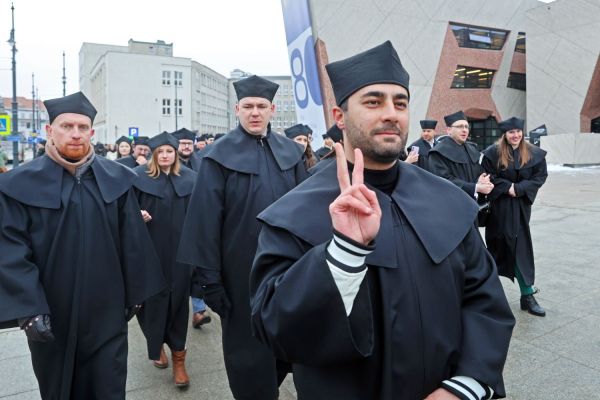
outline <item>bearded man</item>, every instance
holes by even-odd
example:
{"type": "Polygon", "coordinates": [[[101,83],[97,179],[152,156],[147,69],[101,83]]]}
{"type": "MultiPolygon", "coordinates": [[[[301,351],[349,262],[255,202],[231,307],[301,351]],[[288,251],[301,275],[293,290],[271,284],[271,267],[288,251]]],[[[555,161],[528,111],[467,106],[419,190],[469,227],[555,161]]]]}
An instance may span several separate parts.
{"type": "Polygon", "coordinates": [[[258,217],[262,225],[250,278],[252,322],[256,337],[269,346],[277,358],[293,364],[294,381],[299,399],[390,400],[478,400],[504,396],[502,371],[514,322],[493,262],[473,223],[477,210],[476,204],[457,187],[414,166],[398,161],[400,151],[405,147],[409,123],[409,77],[390,41],[372,49],[326,66],[337,104],[332,110],[334,119],[344,136],[344,146],[335,143],[336,164],[331,163],[260,213],[258,217]]]}
{"type": "Polygon", "coordinates": [[[45,102],[50,124],[45,127],[48,139],[44,155],[0,177],[0,283],[0,327],[20,326],[26,334],[42,399],[124,399],[127,368],[127,323],[144,300],[162,290],[164,279],[132,188],[135,175],[129,168],[95,155],[90,140],[94,134],[92,123],[97,111],[82,92],[45,102]]]}

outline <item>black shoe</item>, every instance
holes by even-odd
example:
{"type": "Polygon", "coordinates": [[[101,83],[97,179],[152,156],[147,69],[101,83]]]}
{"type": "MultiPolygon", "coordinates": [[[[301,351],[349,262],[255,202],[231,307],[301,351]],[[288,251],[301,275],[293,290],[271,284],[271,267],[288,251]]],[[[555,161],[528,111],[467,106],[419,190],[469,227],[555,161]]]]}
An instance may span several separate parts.
{"type": "Polygon", "coordinates": [[[544,317],[546,314],[545,310],[539,305],[533,295],[534,294],[528,295],[522,295],[520,299],[520,304],[521,310],[527,310],[531,314],[537,316],[544,317]]]}
{"type": "Polygon", "coordinates": [[[200,329],[202,325],[206,324],[211,322],[211,317],[206,310],[202,312],[193,313],[192,324],[195,329],[200,329]]]}

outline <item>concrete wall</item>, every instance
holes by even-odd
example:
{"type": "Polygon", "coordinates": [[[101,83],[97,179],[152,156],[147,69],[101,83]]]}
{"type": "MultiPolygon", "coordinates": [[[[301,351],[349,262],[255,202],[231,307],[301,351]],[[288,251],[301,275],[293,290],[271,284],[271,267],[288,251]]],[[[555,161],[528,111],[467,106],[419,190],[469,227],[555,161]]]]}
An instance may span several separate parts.
{"type": "Polygon", "coordinates": [[[526,11],[527,51],[527,114],[529,126],[534,127],[545,123],[550,134],[590,130],[581,128],[581,113],[597,62],[600,51],[600,2],[592,0],[558,0],[526,11]]]}
{"type": "Polygon", "coordinates": [[[569,133],[565,134],[557,134],[541,137],[540,147],[548,152],[546,159],[548,163],[553,164],[588,165],[600,165],[600,134],[578,133],[569,133]]]}

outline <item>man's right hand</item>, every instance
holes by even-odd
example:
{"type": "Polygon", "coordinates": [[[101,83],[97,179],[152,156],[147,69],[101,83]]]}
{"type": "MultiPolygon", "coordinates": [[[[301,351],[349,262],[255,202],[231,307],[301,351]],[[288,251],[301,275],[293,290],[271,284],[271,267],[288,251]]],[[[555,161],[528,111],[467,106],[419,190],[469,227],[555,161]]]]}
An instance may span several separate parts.
{"type": "Polygon", "coordinates": [[[51,330],[50,316],[46,314],[43,315],[39,315],[28,318],[19,319],[18,322],[22,330],[24,330],[28,340],[38,342],[50,342],[56,340],[51,330]]]}
{"type": "Polygon", "coordinates": [[[477,193],[488,194],[492,191],[494,187],[493,183],[491,183],[490,179],[490,175],[485,173],[482,173],[479,177],[477,182],[476,185],[476,191],[477,193]]]}
{"type": "Polygon", "coordinates": [[[375,238],[380,228],[381,210],[375,192],[367,188],[363,182],[363,172],[364,166],[362,152],[358,149],[354,149],[354,167],[351,182],[344,150],[341,144],[336,143],[335,148],[337,167],[337,175],[341,193],[329,206],[329,210],[333,227],[337,231],[355,241],[362,244],[367,245],[375,238]]]}
{"type": "Polygon", "coordinates": [[[141,155],[136,158],[137,165],[143,165],[147,164],[148,161],[146,157],[142,155],[141,155]]]}
{"type": "Polygon", "coordinates": [[[204,298],[205,303],[215,312],[222,318],[220,319],[227,319],[231,305],[224,288],[221,283],[215,283],[203,286],[204,298]]]}
{"type": "Polygon", "coordinates": [[[141,210],[141,214],[144,221],[146,223],[150,222],[152,220],[152,216],[145,210],[141,210]]]}

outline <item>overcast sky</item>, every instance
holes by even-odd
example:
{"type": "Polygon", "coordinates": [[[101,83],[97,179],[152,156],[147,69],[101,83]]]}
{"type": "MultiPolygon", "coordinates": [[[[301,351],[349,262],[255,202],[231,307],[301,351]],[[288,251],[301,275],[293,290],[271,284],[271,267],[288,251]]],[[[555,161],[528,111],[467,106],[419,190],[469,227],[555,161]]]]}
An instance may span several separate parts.
{"type": "MultiPolygon", "coordinates": [[[[78,91],[78,54],[83,42],[88,42],[126,46],[129,39],[151,42],[162,40],[173,45],[174,56],[190,58],[207,66],[228,77],[231,70],[236,68],[262,75],[289,74],[286,44],[280,0],[169,0],[165,1],[147,0],[102,0],[98,1],[80,0],[14,0],[17,56],[17,95],[31,98],[31,74],[35,72],[35,81],[42,99],[62,96],[62,51],[66,52],[67,94],[78,91]]],[[[10,37],[11,19],[11,0],[0,0],[0,96],[12,98],[11,48],[7,41],[10,37]]]]}

